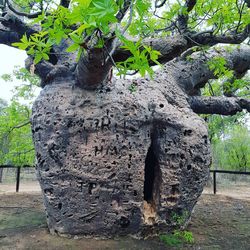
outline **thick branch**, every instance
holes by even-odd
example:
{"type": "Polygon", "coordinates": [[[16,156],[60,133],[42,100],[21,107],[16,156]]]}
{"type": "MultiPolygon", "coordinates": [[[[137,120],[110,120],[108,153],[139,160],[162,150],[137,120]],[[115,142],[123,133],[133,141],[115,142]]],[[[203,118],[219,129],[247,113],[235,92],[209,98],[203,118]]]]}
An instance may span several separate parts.
{"type": "Polygon", "coordinates": [[[90,89],[96,89],[97,87],[102,85],[102,83],[106,81],[108,77],[108,75],[112,66],[112,65],[111,61],[105,62],[106,55],[107,56],[104,50],[105,49],[101,49],[95,48],[97,49],[92,49],[88,51],[88,55],[84,55],[84,53],[83,52],[79,60],[76,72],[77,79],[77,83],[81,88],[90,89]]]}
{"type": "Polygon", "coordinates": [[[227,68],[234,71],[238,74],[242,74],[250,69],[250,46],[245,45],[239,48],[235,48],[231,53],[225,49],[218,49],[214,48],[209,50],[205,55],[200,52],[193,54],[189,61],[181,60],[169,64],[166,68],[166,70],[172,71],[172,75],[175,77],[177,82],[186,93],[190,95],[199,95],[199,89],[205,86],[206,83],[211,79],[216,79],[217,77],[212,70],[210,70],[208,65],[208,61],[215,57],[224,57],[227,63],[227,68]]]}
{"type": "Polygon", "coordinates": [[[7,5],[10,10],[14,13],[19,16],[30,18],[36,18],[43,13],[41,12],[43,11],[41,11],[34,13],[30,13],[22,12],[18,10],[11,4],[9,0],[6,0],[7,5]]]}
{"type": "Polygon", "coordinates": [[[35,74],[39,76],[41,80],[41,87],[43,87],[53,82],[57,82],[69,80],[67,81],[74,83],[74,68],[62,64],[54,65],[48,61],[43,60],[34,66],[33,61],[34,60],[30,57],[26,59],[25,64],[26,69],[30,70],[31,66],[35,67],[35,74]]]}
{"type": "Polygon", "coordinates": [[[21,38],[19,33],[17,32],[10,31],[2,28],[0,28],[0,43],[3,44],[8,45],[6,46],[11,46],[12,43],[20,41],[20,37],[21,38]]]}
{"type": "MultiPolygon", "coordinates": [[[[147,39],[143,40],[142,44],[147,46],[151,46],[154,50],[160,51],[161,55],[159,58],[159,62],[164,63],[168,62],[169,61],[182,54],[185,50],[189,48],[190,45],[185,37],[180,35],[175,35],[177,36],[154,39],[156,38],[147,39]]],[[[116,51],[113,56],[115,62],[119,62],[124,61],[131,56],[130,52],[126,50],[119,48],[116,51]]]]}
{"type": "Polygon", "coordinates": [[[232,44],[239,44],[241,43],[249,36],[250,32],[250,25],[247,25],[243,31],[239,33],[232,32],[231,34],[225,35],[214,35],[212,30],[208,31],[204,31],[188,35],[187,34],[187,39],[189,39],[191,43],[196,43],[196,45],[207,45],[211,46],[215,45],[219,43],[232,44]]]}
{"type": "Polygon", "coordinates": [[[34,26],[32,27],[28,25],[27,25],[20,19],[11,13],[7,13],[1,20],[0,29],[0,43],[5,45],[12,46],[11,44],[14,42],[19,42],[23,35],[25,34],[29,36],[39,30],[39,26],[34,26]]]}
{"type": "Polygon", "coordinates": [[[250,100],[241,98],[233,97],[210,97],[192,96],[194,97],[189,97],[188,101],[190,105],[190,106],[195,113],[202,114],[214,114],[229,115],[233,115],[245,109],[249,112],[250,112],[250,100]]]}
{"type": "MultiPolygon", "coordinates": [[[[182,35],[178,35],[170,36],[163,38],[156,38],[146,39],[142,41],[142,45],[151,46],[154,50],[158,50],[161,54],[159,58],[159,62],[166,63],[179,56],[185,51],[189,49],[198,45],[209,46],[213,46],[219,43],[230,44],[239,44],[243,42],[248,36],[250,32],[250,28],[248,25],[244,31],[235,35],[221,36],[214,36],[211,32],[191,33],[193,34],[186,33],[182,35]]],[[[115,62],[119,62],[124,61],[131,56],[130,52],[120,48],[118,48],[115,52],[113,56],[115,62]]],[[[152,65],[154,64],[152,61],[152,65]]]]}
{"type": "MultiPolygon", "coordinates": [[[[49,61],[42,61],[35,66],[35,72],[41,79],[41,85],[42,87],[48,84],[56,78],[68,78],[72,79],[74,69],[70,66],[75,65],[75,56],[71,53],[64,53],[65,49],[68,45],[67,41],[63,40],[60,45],[54,46],[51,52],[49,61]]],[[[33,34],[40,31],[40,26],[38,25],[31,26],[26,24],[12,13],[8,12],[1,20],[0,29],[0,43],[10,46],[15,42],[19,42],[23,35],[26,34],[28,37],[33,34]]],[[[29,70],[33,64],[33,60],[31,57],[26,60],[26,68],[29,70]]]]}

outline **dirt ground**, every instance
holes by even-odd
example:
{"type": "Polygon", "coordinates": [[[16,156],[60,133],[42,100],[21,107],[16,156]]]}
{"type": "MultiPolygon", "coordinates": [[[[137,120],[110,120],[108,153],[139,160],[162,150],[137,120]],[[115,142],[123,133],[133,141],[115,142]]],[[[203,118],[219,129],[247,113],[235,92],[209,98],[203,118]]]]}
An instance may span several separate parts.
{"type": "MultiPolygon", "coordinates": [[[[41,189],[38,182],[36,181],[28,181],[30,182],[25,182],[25,184],[21,183],[20,186],[20,192],[22,193],[39,192],[41,189]]],[[[9,184],[2,184],[1,182],[0,187],[0,194],[12,193],[16,191],[16,188],[15,183],[9,184]]]]}
{"type": "Polygon", "coordinates": [[[22,186],[21,192],[17,194],[5,192],[9,190],[7,186],[0,185],[0,250],[29,250],[71,250],[114,250],[118,249],[121,250],[137,250],[180,249],[185,250],[191,249],[220,250],[250,250],[250,184],[245,184],[235,185],[230,189],[226,189],[220,188],[218,194],[212,195],[212,188],[206,188],[194,210],[192,218],[188,228],[194,235],[195,243],[190,245],[185,244],[177,248],[166,247],[157,237],[152,239],[144,240],[138,240],[126,237],[113,240],[81,239],[68,239],[50,235],[47,230],[45,216],[42,201],[41,194],[37,185],[33,186],[31,184],[22,186]]]}

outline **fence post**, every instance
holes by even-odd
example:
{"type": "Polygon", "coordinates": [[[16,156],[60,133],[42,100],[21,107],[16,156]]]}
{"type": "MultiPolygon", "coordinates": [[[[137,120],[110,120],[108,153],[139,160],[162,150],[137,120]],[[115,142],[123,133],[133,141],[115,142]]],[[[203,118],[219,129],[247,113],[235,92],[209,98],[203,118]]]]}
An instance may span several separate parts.
{"type": "Polygon", "coordinates": [[[3,173],[3,168],[0,168],[0,183],[2,183],[3,173]]]}
{"type": "Polygon", "coordinates": [[[20,180],[20,173],[21,167],[17,167],[16,178],[16,192],[19,192],[20,180]]]}
{"type": "Polygon", "coordinates": [[[216,171],[214,171],[213,174],[213,187],[214,191],[213,189],[215,195],[217,190],[216,187],[216,171]]]}

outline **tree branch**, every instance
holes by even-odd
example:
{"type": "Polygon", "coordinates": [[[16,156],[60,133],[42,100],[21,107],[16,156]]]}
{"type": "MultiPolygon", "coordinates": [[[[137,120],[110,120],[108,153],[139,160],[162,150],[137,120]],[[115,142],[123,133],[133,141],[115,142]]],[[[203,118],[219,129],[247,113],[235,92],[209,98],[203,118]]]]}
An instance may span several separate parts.
{"type": "Polygon", "coordinates": [[[25,66],[28,71],[32,66],[36,67],[34,71],[36,75],[38,75],[41,80],[41,87],[45,87],[44,86],[49,84],[55,80],[56,78],[57,80],[58,81],[64,81],[68,80],[69,82],[71,81],[73,85],[74,83],[74,74],[75,66],[74,68],[67,66],[69,65],[58,64],[54,65],[48,61],[43,60],[34,66],[33,62],[33,58],[29,57],[28,57],[25,62],[25,66]]]}
{"type": "Polygon", "coordinates": [[[123,6],[119,11],[116,16],[116,17],[119,23],[120,22],[121,22],[124,17],[126,14],[131,4],[132,0],[125,0],[123,4],[123,6]]]}
{"type": "Polygon", "coordinates": [[[66,8],[68,8],[71,0],[61,0],[60,3],[60,5],[66,8]]]}
{"type": "Polygon", "coordinates": [[[29,120],[23,123],[12,127],[8,132],[9,133],[11,133],[14,129],[18,129],[30,124],[31,124],[31,121],[29,120]]]}
{"type": "MultiPolygon", "coordinates": [[[[159,58],[159,62],[164,63],[168,62],[169,61],[182,54],[185,50],[189,48],[189,45],[187,40],[184,36],[178,35],[175,36],[162,38],[148,38],[142,41],[142,44],[147,46],[151,46],[154,50],[158,50],[161,54],[159,58]]],[[[119,62],[124,61],[131,56],[130,52],[126,50],[119,48],[115,51],[115,52],[113,56],[115,62],[119,62]]],[[[154,64],[152,61],[152,65],[154,64]]]]}
{"type": "Polygon", "coordinates": [[[43,11],[41,11],[34,13],[28,13],[19,11],[16,9],[14,7],[10,2],[9,0],[6,0],[7,5],[10,10],[14,13],[19,16],[30,18],[33,19],[31,18],[36,18],[43,13],[41,12],[43,11]]]}
{"type": "Polygon", "coordinates": [[[232,32],[231,34],[225,35],[217,35],[217,36],[213,34],[213,30],[204,31],[188,35],[187,33],[187,39],[189,39],[191,43],[196,43],[196,45],[207,45],[211,46],[215,45],[219,43],[232,44],[239,44],[241,43],[249,36],[250,32],[250,25],[247,25],[243,31],[239,33],[232,32]]]}
{"type": "Polygon", "coordinates": [[[195,0],[186,0],[185,4],[183,8],[184,8],[186,12],[184,15],[183,11],[178,15],[177,22],[178,25],[177,25],[180,32],[183,33],[187,31],[188,27],[188,19],[189,15],[188,17],[189,12],[191,12],[196,4],[197,1],[195,0]]]}
{"type": "Polygon", "coordinates": [[[19,33],[17,32],[10,31],[2,28],[0,28],[0,43],[3,44],[4,44],[8,46],[12,46],[11,44],[15,42],[21,41],[20,40],[21,38],[19,33]]]}
{"type": "Polygon", "coordinates": [[[250,100],[248,99],[239,98],[235,97],[215,97],[195,96],[191,96],[193,97],[189,97],[188,101],[192,110],[196,113],[201,114],[214,114],[229,115],[233,115],[245,109],[249,112],[250,112],[250,100]]]}
{"type": "Polygon", "coordinates": [[[210,70],[208,65],[208,61],[215,57],[222,57],[226,59],[228,69],[233,70],[239,75],[244,75],[245,72],[250,69],[250,46],[245,45],[244,47],[243,44],[240,48],[236,48],[231,52],[225,49],[219,49],[213,48],[208,51],[205,55],[201,52],[195,53],[192,56],[189,61],[181,60],[171,63],[167,67],[166,65],[167,70],[172,71],[172,75],[175,77],[177,82],[182,89],[189,95],[199,95],[199,89],[205,86],[206,83],[211,79],[216,79],[217,77],[212,70],[210,70]]]}
{"type": "MultiPolygon", "coordinates": [[[[143,45],[150,46],[155,50],[157,50],[162,54],[159,57],[159,63],[166,63],[179,56],[185,51],[193,47],[202,46],[213,46],[219,43],[230,44],[239,44],[243,42],[247,38],[250,33],[250,24],[244,29],[244,31],[235,35],[221,36],[217,36],[213,35],[211,31],[196,33],[190,33],[180,34],[172,36],[168,36],[164,38],[158,38],[144,39],[142,42],[143,45]]],[[[130,52],[119,48],[114,52],[113,57],[114,61],[117,62],[125,61],[129,57],[131,56],[130,52]]],[[[153,66],[154,64],[152,61],[151,63],[153,66]]]]}
{"type": "Polygon", "coordinates": [[[31,26],[27,25],[20,19],[13,14],[9,12],[1,19],[0,28],[0,43],[5,45],[12,46],[12,43],[20,41],[20,40],[25,33],[28,37],[32,34],[36,33],[41,28],[37,25],[35,26],[31,26]]]}

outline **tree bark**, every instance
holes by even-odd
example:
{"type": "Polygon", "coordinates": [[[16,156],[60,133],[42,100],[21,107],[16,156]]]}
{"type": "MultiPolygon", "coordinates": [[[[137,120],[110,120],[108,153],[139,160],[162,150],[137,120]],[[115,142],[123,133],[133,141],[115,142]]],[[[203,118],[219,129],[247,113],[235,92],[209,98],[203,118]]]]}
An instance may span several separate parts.
{"type": "Polygon", "coordinates": [[[229,70],[234,70],[237,74],[241,75],[250,69],[250,46],[242,46],[238,48],[234,48],[231,52],[224,48],[213,48],[208,51],[205,55],[200,52],[195,53],[191,56],[189,60],[183,59],[177,60],[173,62],[166,64],[166,71],[169,71],[175,78],[178,84],[187,94],[192,96],[199,95],[199,91],[207,84],[210,79],[215,79],[219,77],[214,74],[213,70],[209,69],[208,62],[212,59],[216,57],[224,57],[227,63],[226,66],[229,70]]]}
{"type": "Polygon", "coordinates": [[[83,54],[82,55],[78,63],[76,72],[77,80],[77,85],[82,88],[87,89],[95,89],[99,87],[103,84],[108,81],[108,76],[110,72],[112,65],[111,61],[105,62],[107,55],[104,49],[93,49],[89,51],[87,55],[83,54]]]}
{"type": "Polygon", "coordinates": [[[208,176],[210,160],[210,147],[205,122],[188,107],[187,97],[168,72],[162,71],[156,73],[155,80],[143,79],[134,80],[137,86],[137,92],[131,93],[128,89],[132,81],[118,79],[97,90],[83,89],[78,87],[72,88],[70,82],[64,81],[46,86],[34,104],[32,119],[32,128],[35,145],[37,160],[38,179],[41,185],[48,217],[48,225],[51,233],[57,233],[61,235],[74,235],[79,234],[101,236],[132,234],[143,237],[165,230],[173,229],[176,225],[176,221],[170,215],[174,213],[183,217],[183,221],[188,221],[193,207],[201,193],[208,176]]]}
{"type": "Polygon", "coordinates": [[[202,114],[214,114],[229,115],[233,115],[245,109],[249,112],[250,112],[250,100],[241,98],[233,97],[213,97],[197,96],[193,96],[188,99],[188,101],[192,109],[195,113],[202,114]]]}

